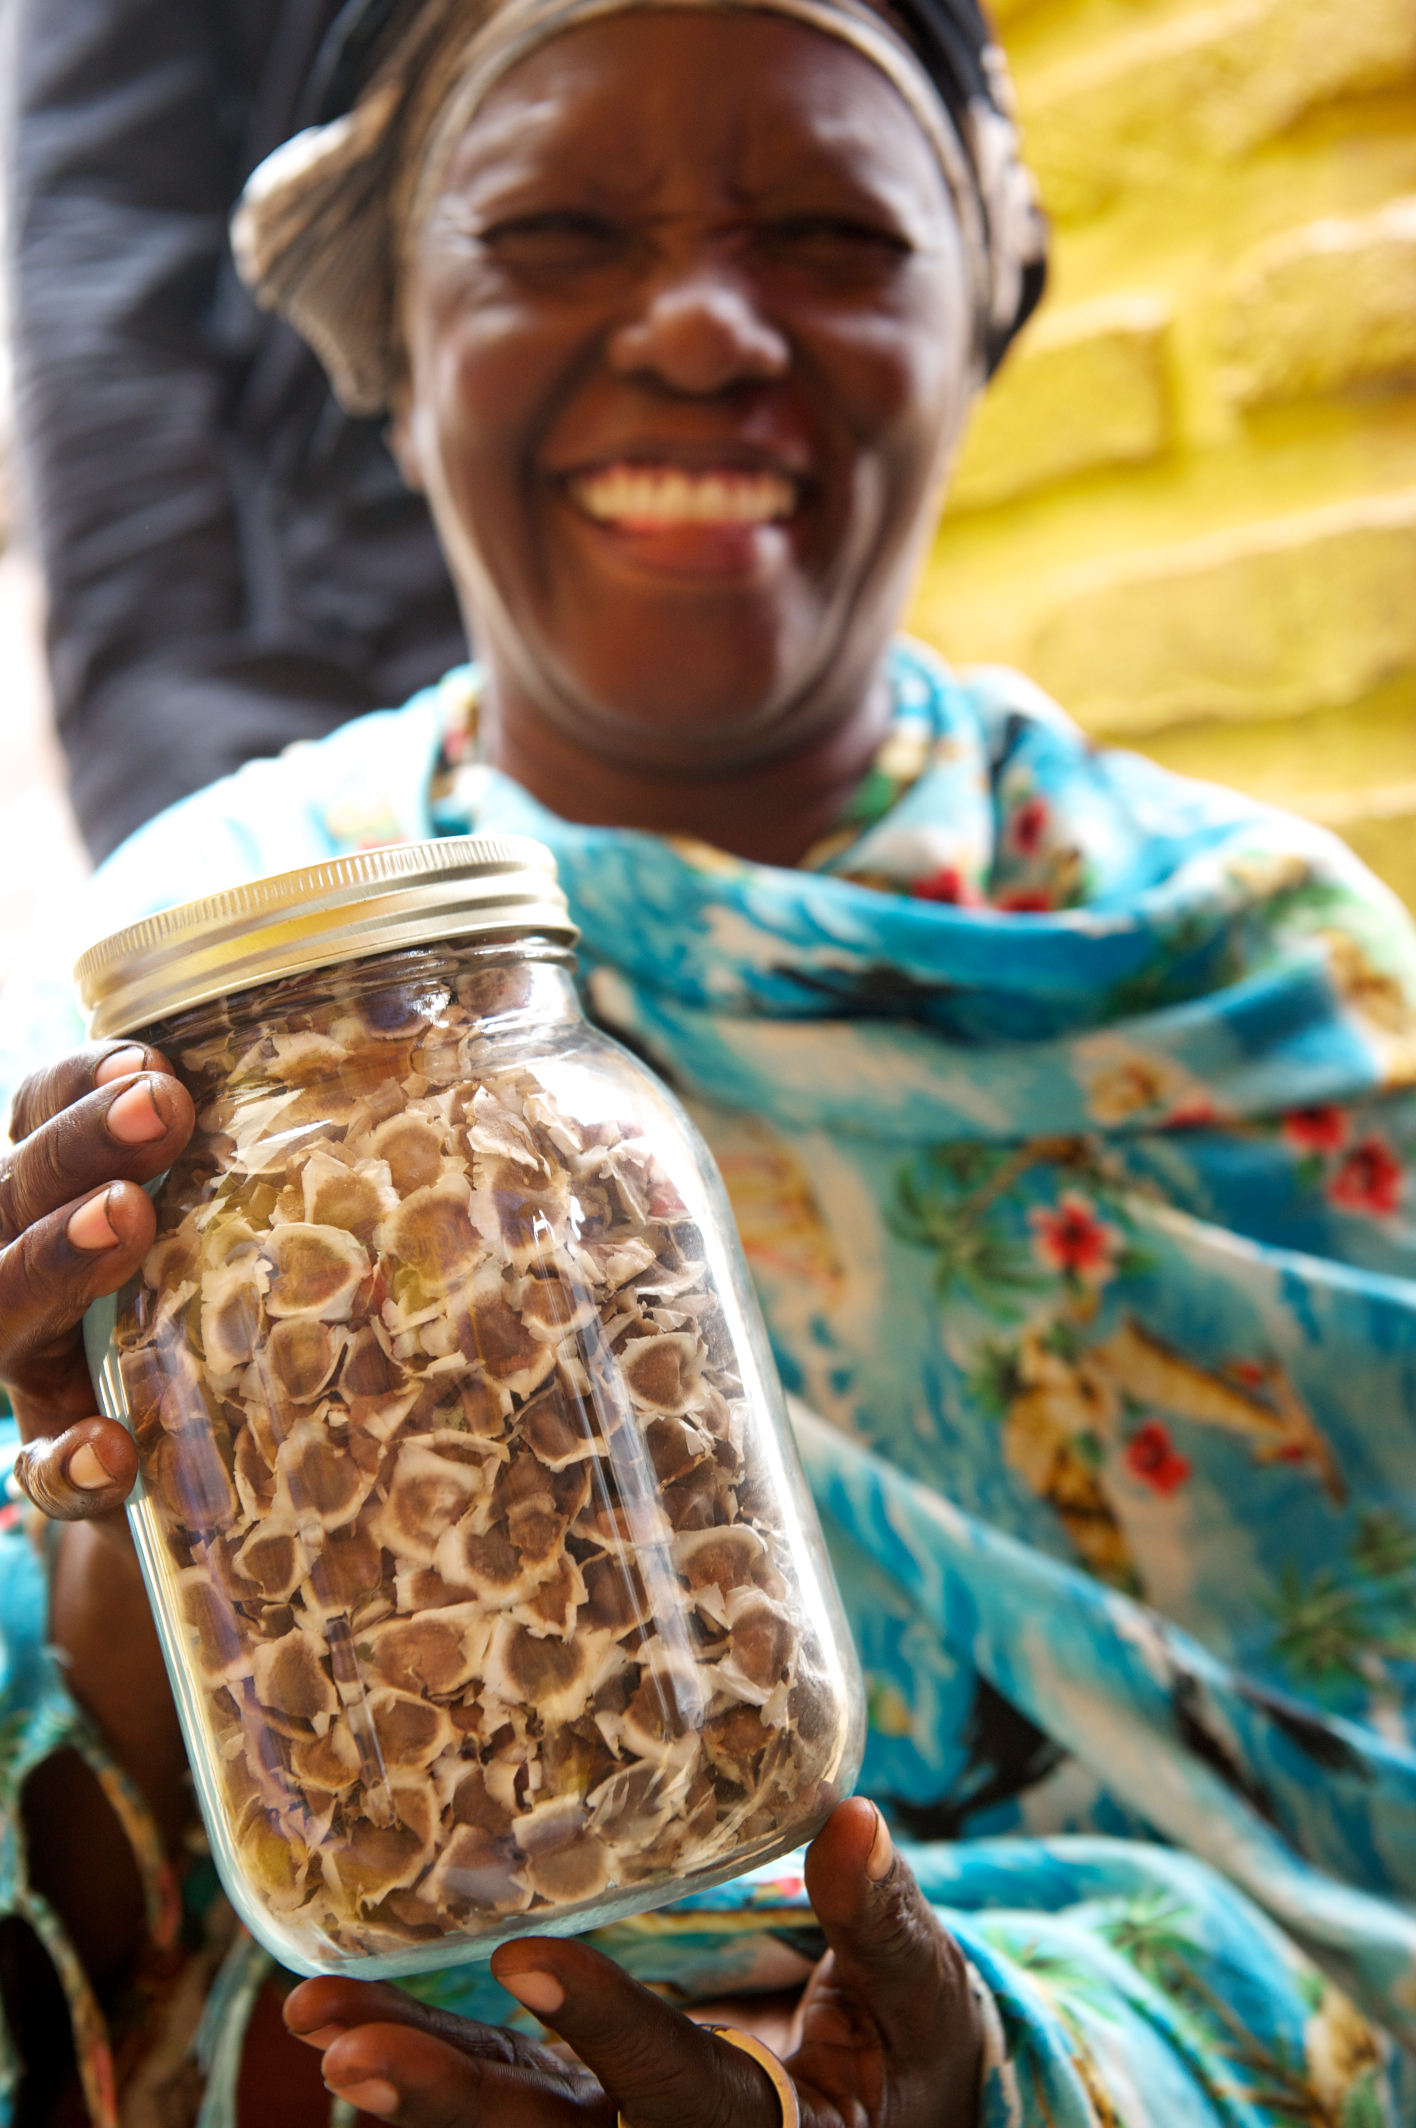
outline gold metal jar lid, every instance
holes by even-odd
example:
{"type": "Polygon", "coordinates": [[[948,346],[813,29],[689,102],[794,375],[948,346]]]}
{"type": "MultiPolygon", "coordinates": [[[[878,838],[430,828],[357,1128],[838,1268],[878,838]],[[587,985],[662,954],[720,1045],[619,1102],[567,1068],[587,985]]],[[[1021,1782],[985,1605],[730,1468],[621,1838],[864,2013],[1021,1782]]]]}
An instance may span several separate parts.
{"type": "Polygon", "coordinates": [[[74,980],[92,1039],[129,1034],[200,1003],[307,970],[440,940],[526,936],[545,938],[569,948],[578,937],[550,850],[530,838],[478,836],[389,845],[263,879],[147,917],[90,947],[75,964],[74,980]]]}

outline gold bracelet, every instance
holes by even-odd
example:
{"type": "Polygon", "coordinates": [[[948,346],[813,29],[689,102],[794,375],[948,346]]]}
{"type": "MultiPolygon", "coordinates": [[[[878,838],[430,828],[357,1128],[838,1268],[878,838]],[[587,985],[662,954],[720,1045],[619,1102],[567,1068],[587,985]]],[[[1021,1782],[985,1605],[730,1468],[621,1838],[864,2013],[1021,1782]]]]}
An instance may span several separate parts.
{"type": "MultiPolygon", "coordinates": [[[[782,2063],[765,2044],[753,2036],[734,2027],[718,2025],[705,2025],[701,2028],[746,2054],[760,2065],[769,2078],[777,2095],[781,2117],[780,2128],[800,2128],[800,2107],[795,2088],[782,2063]]],[[[621,2112],[617,2117],[617,2128],[629,2128],[621,2112]]]]}

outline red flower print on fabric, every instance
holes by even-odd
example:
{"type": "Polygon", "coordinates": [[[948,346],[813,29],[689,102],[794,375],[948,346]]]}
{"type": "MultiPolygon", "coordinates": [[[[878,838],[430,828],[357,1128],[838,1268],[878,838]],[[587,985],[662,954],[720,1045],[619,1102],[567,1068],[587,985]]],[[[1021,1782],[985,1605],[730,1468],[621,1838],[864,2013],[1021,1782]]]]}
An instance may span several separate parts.
{"type": "Polygon", "coordinates": [[[1007,913],[1050,913],[1053,907],[1051,896],[1046,890],[1033,888],[1006,891],[995,898],[995,907],[1007,913]]]}
{"type": "Polygon", "coordinates": [[[1080,1192],[1066,1192],[1053,1208],[1033,1208],[1029,1213],[1035,1253],[1046,1267],[1086,1284],[1102,1284],[1113,1276],[1123,1243],[1120,1233],[1101,1218],[1092,1202],[1080,1192]]]}
{"type": "Polygon", "coordinates": [[[1127,1446],[1124,1457],[1125,1466],[1132,1476],[1162,1496],[1169,1496],[1185,1484],[1193,1472],[1190,1461],[1175,1449],[1169,1430],[1160,1420],[1151,1419],[1142,1424],[1127,1446]]]}
{"type": "Polygon", "coordinates": [[[1389,1146],[1380,1138],[1373,1136],[1358,1141],[1345,1155],[1327,1183],[1327,1193],[1331,1202],[1340,1209],[1371,1217],[1388,1217],[1399,1209],[1404,1180],[1404,1168],[1389,1146]]]}
{"type": "Polygon", "coordinates": [[[1008,825],[1008,833],[1014,847],[1025,857],[1035,856],[1042,847],[1047,828],[1049,815],[1046,801],[1036,796],[1024,801],[1013,814],[1008,825]]]}
{"type": "Polygon", "coordinates": [[[1201,1127],[1217,1121],[1217,1111],[1212,1100],[1204,1093],[1196,1093],[1177,1103],[1162,1120],[1162,1127],[1169,1129],[1201,1127]]]}
{"type": "Polygon", "coordinates": [[[932,874],[914,882],[910,889],[912,897],[935,902],[970,907],[981,905],[982,896],[956,866],[943,866],[932,874]]]}
{"type": "Polygon", "coordinates": [[[1306,1154],[1326,1155],[1340,1150],[1346,1138],[1348,1118],[1344,1110],[1332,1103],[1289,1111],[1281,1118],[1283,1135],[1290,1145],[1306,1154]]]}

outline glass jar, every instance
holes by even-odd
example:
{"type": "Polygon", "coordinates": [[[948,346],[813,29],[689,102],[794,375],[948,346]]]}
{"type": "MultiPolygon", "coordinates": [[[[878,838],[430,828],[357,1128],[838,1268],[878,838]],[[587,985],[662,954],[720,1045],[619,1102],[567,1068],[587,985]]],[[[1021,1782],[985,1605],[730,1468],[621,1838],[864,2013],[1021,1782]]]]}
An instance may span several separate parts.
{"type": "Polygon", "coordinates": [[[639,1061],[584,1020],[572,978],[573,933],[549,854],[535,843],[479,838],[369,852],[173,911],[94,947],[75,971],[97,1035],[135,1034],[164,1051],[194,1098],[199,1122],[187,1151],[154,1189],[158,1233],[138,1277],[89,1316],[90,1351],[103,1408],[132,1428],[142,1471],[130,1510],[214,1857],[229,1897],[253,1933],[287,1968],[387,1976],[480,1956],[517,1933],[579,1931],[728,1878],[809,1838],[858,1773],[864,1723],[856,1662],[725,1198],[709,1153],[679,1105],[639,1061]]]}

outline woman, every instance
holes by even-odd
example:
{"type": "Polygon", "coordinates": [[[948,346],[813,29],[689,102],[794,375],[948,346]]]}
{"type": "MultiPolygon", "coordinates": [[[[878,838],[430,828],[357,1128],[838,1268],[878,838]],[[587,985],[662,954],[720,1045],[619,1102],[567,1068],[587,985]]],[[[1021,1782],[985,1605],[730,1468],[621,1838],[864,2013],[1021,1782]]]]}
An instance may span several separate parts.
{"type": "MultiPolygon", "coordinates": [[[[407,706],[214,787],[137,835],[101,873],[92,932],[238,879],[401,834],[520,828],[552,844],[583,930],[585,984],[595,1013],[652,1055],[693,1101],[729,1181],[871,1685],[870,1787],[912,1846],[913,1878],[869,1805],[843,1805],[795,1882],[731,1888],[596,1941],[505,1946],[490,1983],[449,1972],[405,1995],[309,1982],[284,2005],[336,2091],[383,2119],[773,2123],[793,2101],[638,1981],[692,2000],[790,1989],[772,2031],[812,2121],[1393,2123],[1410,2116],[1415,1764],[1403,1728],[1410,1619],[1412,1298],[1401,1187],[1416,1013],[1416,937],[1400,908],[1331,837],[1126,756],[1093,754],[1060,711],[1011,674],[961,681],[891,632],[971,398],[1038,286],[1036,226],[1012,151],[999,66],[968,0],[876,13],[855,0],[510,1],[489,18],[449,0],[420,7],[347,123],[283,149],[254,180],[237,237],[245,270],[318,346],[347,404],[391,407],[404,469],[426,492],[485,663],[407,706]],[[588,2065],[448,2015],[504,2016],[510,1995],[588,2065]]],[[[128,1560],[104,1535],[132,1479],[132,1444],[94,1410],[74,1324],[139,1262],[153,1227],[142,1189],[190,1131],[190,1104],[162,1058],[109,1044],[33,1071],[73,1034],[57,950],[8,1003],[17,1146],[1,1179],[0,1360],[25,1436],[22,1487],[60,1526],[50,1618],[68,1683],[33,1650],[39,1569],[14,1546],[7,1619],[36,1861],[93,1968],[126,1943],[95,1941],[94,1906],[135,1926],[140,1895],[115,1828],[54,1749],[75,1741],[134,1830],[183,1826],[182,1760],[128,1560]]],[[[201,2048],[215,2121],[264,1967],[239,1944],[218,1973],[201,2048]]]]}

